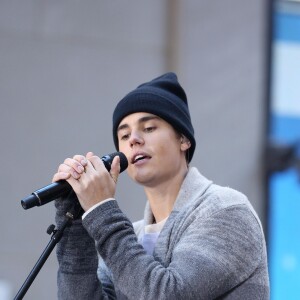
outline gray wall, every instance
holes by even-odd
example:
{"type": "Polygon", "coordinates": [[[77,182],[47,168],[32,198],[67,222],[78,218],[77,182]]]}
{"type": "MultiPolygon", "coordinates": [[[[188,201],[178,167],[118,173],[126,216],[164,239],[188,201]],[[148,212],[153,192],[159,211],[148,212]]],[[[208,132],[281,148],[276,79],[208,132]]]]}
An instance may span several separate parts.
{"type": "MultiPolygon", "coordinates": [[[[247,194],[262,219],[264,215],[264,206],[261,165],[261,160],[264,121],[264,83],[265,1],[258,0],[248,1],[226,0],[220,1],[196,0],[180,1],[170,0],[134,1],[14,0],[0,0],[0,116],[1,162],[0,275],[0,289],[6,282],[11,291],[9,299],[15,295],[50,239],[45,230],[54,220],[53,203],[26,211],[20,206],[20,200],[35,190],[49,183],[59,163],[69,156],[91,150],[100,155],[114,151],[111,135],[111,115],[116,102],[129,91],[141,83],[149,80],[167,71],[176,71],[187,92],[198,144],[193,162],[205,175],[218,183],[238,189],[247,194]]],[[[142,217],[145,200],[142,189],[134,185],[126,175],[121,175],[116,198],[132,221],[142,217]]],[[[57,263],[53,252],[24,299],[55,299],[57,263]]]]}

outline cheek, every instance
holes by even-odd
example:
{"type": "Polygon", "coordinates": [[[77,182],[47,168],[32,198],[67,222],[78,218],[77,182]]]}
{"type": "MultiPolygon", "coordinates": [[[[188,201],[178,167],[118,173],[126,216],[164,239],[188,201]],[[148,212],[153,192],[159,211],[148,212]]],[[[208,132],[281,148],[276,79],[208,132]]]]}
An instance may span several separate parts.
{"type": "Polygon", "coordinates": [[[172,151],[177,151],[180,147],[180,139],[177,138],[175,134],[176,133],[170,132],[166,132],[168,133],[165,133],[162,139],[160,139],[164,141],[163,146],[165,146],[166,149],[172,151]]]}
{"type": "Polygon", "coordinates": [[[129,162],[130,157],[129,159],[130,155],[130,147],[127,146],[127,147],[123,144],[124,145],[120,144],[119,145],[119,152],[125,153],[124,154],[127,158],[129,162]]]}
{"type": "Polygon", "coordinates": [[[120,145],[119,147],[119,151],[123,153],[126,157],[128,161],[128,166],[126,170],[128,175],[131,177],[132,169],[133,165],[130,162],[130,153],[128,149],[128,147],[125,147],[120,145]]]}
{"type": "Polygon", "coordinates": [[[163,159],[163,163],[170,164],[174,163],[174,160],[176,160],[180,154],[180,146],[172,140],[168,139],[164,140],[166,141],[165,143],[161,144],[157,147],[157,154],[163,159]]]}

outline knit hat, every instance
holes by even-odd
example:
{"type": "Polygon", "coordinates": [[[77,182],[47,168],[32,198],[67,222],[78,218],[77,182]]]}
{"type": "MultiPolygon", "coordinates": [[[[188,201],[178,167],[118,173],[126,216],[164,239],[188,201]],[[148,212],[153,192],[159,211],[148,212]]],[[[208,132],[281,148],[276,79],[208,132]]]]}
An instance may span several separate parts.
{"type": "Polygon", "coordinates": [[[138,112],[145,112],[153,114],[163,119],[173,126],[174,129],[188,138],[191,143],[191,147],[188,149],[187,158],[190,163],[193,156],[196,144],[194,136],[194,130],[191,121],[187,99],[185,92],[179,83],[176,74],[170,72],[156,78],[149,82],[143,83],[124,97],[117,105],[113,114],[113,137],[116,148],[118,151],[118,143],[117,130],[119,125],[123,118],[130,114],[138,112]]]}

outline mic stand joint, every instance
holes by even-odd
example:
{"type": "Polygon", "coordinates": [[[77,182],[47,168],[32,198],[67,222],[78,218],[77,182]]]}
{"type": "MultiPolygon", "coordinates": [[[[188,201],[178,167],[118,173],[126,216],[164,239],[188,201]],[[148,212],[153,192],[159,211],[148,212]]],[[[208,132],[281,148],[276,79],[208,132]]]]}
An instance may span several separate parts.
{"type": "Polygon", "coordinates": [[[49,256],[56,245],[60,240],[63,235],[64,229],[71,224],[74,219],[74,215],[72,213],[68,212],[65,214],[66,217],[64,221],[61,225],[61,227],[62,228],[56,229],[54,224],[52,224],[48,227],[47,232],[50,236],[52,234],[50,242],[48,244],[40,257],[30,273],[17,294],[14,299],[14,300],[18,300],[23,299],[24,296],[34,280],[44,264],[49,256]]]}

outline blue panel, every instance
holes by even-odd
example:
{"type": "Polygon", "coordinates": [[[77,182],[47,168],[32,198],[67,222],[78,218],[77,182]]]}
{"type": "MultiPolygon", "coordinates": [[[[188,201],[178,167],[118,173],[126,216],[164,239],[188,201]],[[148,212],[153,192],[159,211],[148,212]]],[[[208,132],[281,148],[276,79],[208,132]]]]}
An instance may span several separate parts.
{"type": "MultiPolygon", "coordinates": [[[[273,174],[269,182],[269,230],[268,235],[269,262],[271,285],[271,300],[294,299],[300,299],[300,290],[299,286],[300,282],[300,173],[295,168],[291,168],[283,172],[273,174]]],[[[297,145],[300,150],[300,116],[287,116],[278,110],[277,115],[273,113],[270,120],[270,138],[274,139],[282,143],[297,145]]],[[[300,44],[300,14],[289,14],[282,12],[276,12],[274,18],[274,43],[288,44],[293,43],[300,44]]],[[[287,80],[280,83],[284,93],[279,95],[285,98],[284,105],[289,106],[289,91],[300,89],[300,84],[295,80],[287,80]]],[[[280,57],[280,63],[289,63],[284,66],[290,68],[292,74],[295,76],[295,66],[283,57],[280,57]]],[[[280,74],[271,74],[281,78],[280,74]]],[[[271,100],[271,114],[272,112],[272,98],[271,100]]],[[[279,91],[273,88],[273,92],[279,91]]],[[[276,65],[277,61],[272,62],[276,65]]]]}
{"type": "MultiPolygon", "coordinates": [[[[279,115],[274,114],[271,116],[270,125],[270,137],[281,141],[287,143],[295,143],[300,142],[300,117],[279,115]]],[[[300,98],[299,101],[300,103],[300,98]]]]}
{"type": "MultiPolygon", "coordinates": [[[[272,300],[291,299],[300,299],[300,290],[298,287],[300,280],[300,185],[300,173],[294,167],[284,172],[274,174],[270,179],[270,183],[269,188],[270,192],[269,217],[269,261],[271,285],[272,300]]],[[[271,119],[271,137],[281,142],[289,144],[294,144],[299,143],[300,137],[300,118],[276,115],[274,114],[271,119]]]]}
{"type": "Polygon", "coordinates": [[[294,42],[300,42],[300,20],[299,15],[295,14],[290,14],[279,12],[278,11],[275,15],[275,19],[274,21],[275,26],[274,35],[275,40],[279,41],[294,42]]]}
{"type": "Polygon", "coordinates": [[[269,259],[272,300],[293,299],[300,299],[300,291],[299,287],[300,279],[300,216],[300,175],[295,169],[291,169],[285,172],[273,175],[270,182],[270,197],[271,199],[269,215],[269,226],[270,230],[269,235],[269,259]]]}

